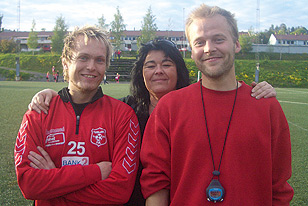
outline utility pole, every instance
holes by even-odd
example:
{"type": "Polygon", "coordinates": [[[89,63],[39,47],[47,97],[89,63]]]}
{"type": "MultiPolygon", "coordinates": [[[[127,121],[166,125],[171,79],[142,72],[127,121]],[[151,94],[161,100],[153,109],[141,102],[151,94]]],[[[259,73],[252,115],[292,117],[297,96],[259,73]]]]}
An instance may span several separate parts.
{"type": "MultiPolygon", "coordinates": [[[[16,61],[16,76],[15,80],[18,81],[20,80],[20,39],[18,39],[18,34],[17,37],[17,55],[15,59],[16,61]]],[[[17,32],[21,31],[20,30],[20,0],[18,2],[18,7],[17,5],[18,11],[18,28],[17,32]]]]}
{"type": "Polygon", "coordinates": [[[186,57],[185,50],[187,48],[184,48],[185,38],[185,8],[183,8],[183,39],[182,43],[183,57],[184,59],[186,57]]]}
{"type": "Polygon", "coordinates": [[[2,24],[3,14],[0,14],[0,33],[2,29],[2,24]]]}
{"type": "Polygon", "coordinates": [[[260,0],[257,0],[256,18],[256,33],[255,31],[256,39],[256,43],[257,45],[256,50],[257,50],[255,54],[256,60],[256,65],[255,78],[255,82],[258,83],[259,81],[260,66],[259,57],[259,43],[260,45],[259,38],[260,22],[260,0]]]}

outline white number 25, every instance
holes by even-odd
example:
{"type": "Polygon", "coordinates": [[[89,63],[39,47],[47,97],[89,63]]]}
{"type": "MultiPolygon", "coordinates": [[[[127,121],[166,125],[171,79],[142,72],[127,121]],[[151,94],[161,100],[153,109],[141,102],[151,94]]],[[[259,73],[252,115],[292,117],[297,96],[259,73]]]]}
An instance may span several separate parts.
{"type": "Polygon", "coordinates": [[[75,141],[71,141],[67,144],[72,147],[70,149],[68,152],[68,154],[74,154],[83,155],[85,152],[85,146],[84,148],[85,142],[80,142],[76,143],[75,141]]]}

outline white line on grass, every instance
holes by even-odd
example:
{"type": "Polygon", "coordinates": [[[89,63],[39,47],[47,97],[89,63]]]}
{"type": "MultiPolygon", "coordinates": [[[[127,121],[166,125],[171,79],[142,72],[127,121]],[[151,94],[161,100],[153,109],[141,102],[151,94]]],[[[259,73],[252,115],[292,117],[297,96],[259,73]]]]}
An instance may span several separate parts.
{"type": "Polygon", "coordinates": [[[288,122],[289,124],[293,124],[292,125],[297,127],[305,131],[308,131],[308,129],[302,128],[304,127],[299,126],[296,124],[289,121],[288,122]]]}
{"type": "Polygon", "coordinates": [[[280,90],[280,93],[301,93],[308,94],[308,92],[304,91],[290,90],[282,88],[276,88],[277,91],[280,90]]]}
{"type": "Polygon", "coordinates": [[[277,100],[280,102],[285,103],[298,104],[308,105],[308,103],[298,102],[293,102],[289,101],[277,100]]]}

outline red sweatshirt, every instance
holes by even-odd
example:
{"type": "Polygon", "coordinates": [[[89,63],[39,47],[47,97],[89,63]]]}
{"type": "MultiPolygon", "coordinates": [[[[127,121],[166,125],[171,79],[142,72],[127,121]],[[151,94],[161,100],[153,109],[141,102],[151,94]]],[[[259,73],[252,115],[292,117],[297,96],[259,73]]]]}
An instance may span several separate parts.
{"type": "Polygon", "coordinates": [[[80,117],[76,116],[72,105],[68,100],[67,95],[59,96],[52,99],[48,115],[29,111],[24,115],[20,129],[17,137],[15,149],[15,163],[18,183],[25,198],[36,200],[36,205],[112,205],[123,204],[128,201],[134,186],[135,178],[139,161],[139,125],[135,113],[129,106],[124,103],[102,94],[101,89],[97,99],[85,107],[80,117]],[[29,151],[33,151],[39,154],[36,146],[41,146],[48,153],[55,164],[57,168],[48,170],[42,169],[35,169],[29,166],[30,161],[28,158],[29,151]],[[101,180],[101,173],[99,167],[95,164],[102,161],[112,161],[112,169],[111,173],[107,179],[101,180]]]}
{"type": "MultiPolygon", "coordinates": [[[[287,182],[291,175],[291,149],[289,128],[283,112],[278,102],[275,98],[256,100],[250,96],[251,88],[242,82],[242,86],[238,90],[237,97],[222,159],[219,180],[225,191],[225,199],[218,205],[244,205],[255,206],[289,205],[294,193],[292,188],[287,182]]],[[[207,201],[206,190],[212,180],[213,165],[202,106],[200,82],[166,95],[161,99],[148,121],[143,138],[141,153],[141,161],[144,167],[141,177],[142,192],[146,198],[161,189],[169,189],[171,205],[191,206],[196,205],[216,205],[207,201]]],[[[216,170],[218,169],[228,124],[230,117],[235,95],[235,91],[220,92],[207,89],[202,87],[207,121],[216,170]]]]}

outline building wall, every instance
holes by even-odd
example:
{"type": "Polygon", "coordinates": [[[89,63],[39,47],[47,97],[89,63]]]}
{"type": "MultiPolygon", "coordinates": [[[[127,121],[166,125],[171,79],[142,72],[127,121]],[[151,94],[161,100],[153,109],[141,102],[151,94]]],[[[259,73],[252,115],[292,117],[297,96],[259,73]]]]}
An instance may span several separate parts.
{"type": "Polygon", "coordinates": [[[268,44],[273,45],[277,45],[278,43],[274,35],[272,33],[271,36],[270,36],[268,44]]]}
{"type": "Polygon", "coordinates": [[[257,52],[257,50],[260,52],[264,52],[281,53],[299,54],[305,53],[308,53],[308,46],[296,45],[270,45],[258,44],[260,45],[253,44],[252,47],[252,52],[257,52]]]}

